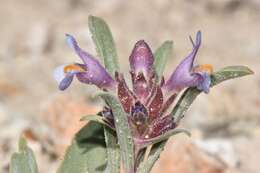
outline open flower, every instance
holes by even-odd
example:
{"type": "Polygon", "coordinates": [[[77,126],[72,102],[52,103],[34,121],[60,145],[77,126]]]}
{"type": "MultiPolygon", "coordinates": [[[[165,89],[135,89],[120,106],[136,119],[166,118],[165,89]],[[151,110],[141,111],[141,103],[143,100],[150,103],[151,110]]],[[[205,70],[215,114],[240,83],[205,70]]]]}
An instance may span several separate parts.
{"type": "Polygon", "coordinates": [[[210,75],[212,72],[212,66],[207,64],[205,65],[198,66],[194,66],[194,61],[199,48],[201,44],[201,31],[197,32],[195,44],[191,38],[191,41],[193,45],[193,49],[191,53],[178,65],[176,69],[172,74],[163,87],[163,88],[167,90],[167,91],[178,92],[187,87],[194,87],[196,86],[199,90],[203,90],[206,93],[210,92],[209,91],[211,81],[210,80],[210,75]]]}
{"type": "Polygon", "coordinates": [[[76,41],[71,35],[67,34],[66,33],[67,41],[68,45],[74,50],[81,59],[83,62],[83,64],[75,63],[67,65],[62,65],[56,68],[54,72],[54,77],[59,83],[59,88],[60,90],[64,90],[69,87],[72,81],[75,74],[79,81],[87,84],[91,84],[95,85],[100,88],[105,90],[114,89],[116,85],[116,83],[112,77],[110,76],[106,70],[93,56],[86,52],[81,49],[78,45],[76,41]]]}

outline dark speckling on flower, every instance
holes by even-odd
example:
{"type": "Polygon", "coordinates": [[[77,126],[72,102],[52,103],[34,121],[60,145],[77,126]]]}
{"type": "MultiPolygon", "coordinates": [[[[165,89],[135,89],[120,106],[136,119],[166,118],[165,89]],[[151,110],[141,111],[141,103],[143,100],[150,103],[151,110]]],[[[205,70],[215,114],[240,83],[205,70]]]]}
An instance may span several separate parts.
{"type": "MultiPolygon", "coordinates": [[[[174,123],[172,116],[168,114],[168,109],[173,103],[179,92],[188,87],[196,87],[208,94],[211,81],[210,80],[210,74],[212,73],[212,69],[211,65],[194,65],[194,61],[201,44],[201,31],[197,32],[195,43],[191,38],[192,45],[192,49],[186,58],[183,59],[167,80],[164,83],[164,78],[158,83],[156,79],[156,73],[154,69],[154,57],[150,48],[147,43],[143,40],[138,41],[135,45],[129,58],[130,66],[130,72],[132,80],[132,87],[128,87],[123,76],[120,72],[116,72],[114,76],[111,76],[95,57],[84,51],[79,47],[76,41],[72,36],[67,34],[67,41],[69,45],[83,61],[83,64],[75,63],[61,66],[56,69],[54,74],[55,78],[59,83],[59,88],[62,90],[66,89],[71,83],[75,75],[79,81],[83,83],[96,85],[97,87],[106,91],[117,92],[118,98],[124,110],[128,116],[128,119],[133,136],[136,139],[150,139],[161,135],[169,130],[176,128],[177,124],[174,123]]],[[[105,107],[103,111],[99,113],[111,127],[114,127],[113,117],[113,113],[109,107],[105,107]]]]}

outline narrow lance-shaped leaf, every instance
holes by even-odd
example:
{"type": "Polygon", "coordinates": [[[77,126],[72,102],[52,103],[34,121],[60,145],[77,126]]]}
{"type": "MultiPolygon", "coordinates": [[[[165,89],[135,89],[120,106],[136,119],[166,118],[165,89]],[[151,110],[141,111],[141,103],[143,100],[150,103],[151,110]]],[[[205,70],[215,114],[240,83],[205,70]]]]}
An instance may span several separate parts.
{"type": "Polygon", "coordinates": [[[173,43],[172,41],[166,41],[156,50],[154,55],[155,57],[154,67],[158,77],[158,80],[159,82],[162,75],[166,65],[168,58],[172,55],[173,43]]]}
{"type": "MultiPolygon", "coordinates": [[[[93,41],[94,41],[98,55],[102,60],[104,63],[105,67],[112,77],[114,77],[116,71],[119,71],[118,59],[116,50],[113,38],[110,30],[108,26],[103,19],[93,16],[89,16],[89,26],[93,41]]],[[[104,128],[105,139],[107,147],[108,160],[107,167],[107,171],[116,173],[120,171],[120,151],[118,146],[117,145],[116,140],[116,136],[114,136],[108,128],[104,128]]]]}
{"type": "MultiPolygon", "coordinates": [[[[243,66],[230,66],[222,69],[217,72],[213,73],[211,77],[211,87],[212,87],[226,80],[227,80],[244,76],[252,74],[254,72],[247,67],[243,66]]],[[[201,92],[195,88],[191,88],[187,89],[179,100],[172,112],[173,117],[175,118],[176,122],[179,122],[189,107],[195,99],[201,92]]],[[[151,170],[156,161],[159,158],[160,154],[164,149],[165,143],[166,145],[167,140],[161,142],[154,145],[153,146],[151,150],[147,160],[145,162],[141,163],[139,168],[140,172],[141,173],[149,173],[151,170]]]]}
{"type": "Polygon", "coordinates": [[[110,127],[110,125],[103,119],[104,118],[98,115],[85,115],[87,116],[83,116],[80,120],[81,121],[93,121],[104,125],[112,129],[112,127],[110,127]]]}
{"type": "Polygon", "coordinates": [[[153,145],[151,149],[148,157],[147,160],[146,160],[141,163],[140,164],[138,168],[138,173],[150,173],[152,169],[152,168],[155,163],[159,158],[160,157],[160,153],[164,150],[164,147],[167,141],[168,140],[165,140],[163,141],[153,145]]]}
{"type": "Polygon", "coordinates": [[[32,150],[27,146],[27,142],[26,141],[22,136],[19,141],[19,150],[18,152],[13,154],[11,158],[10,168],[9,172],[12,173],[38,173],[38,170],[36,160],[32,150]]]}
{"type": "Polygon", "coordinates": [[[112,35],[108,26],[103,19],[93,16],[89,16],[89,28],[92,35],[92,38],[96,46],[96,48],[98,55],[102,60],[104,63],[105,67],[110,74],[110,75],[114,77],[116,71],[119,71],[119,68],[117,54],[114,42],[112,35]]]}
{"type": "Polygon", "coordinates": [[[119,101],[112,95],[107,93],[100,94],[101,98],[102,97],[112,110],[115,121],[115,125],[118,139],[120,147],[121,156],[123,161],[124,167],[126,173],[132,173],[134,170],[134,157],[135,159],[134,150],[134,145],[132,136],[131,131],[129,127],[127,116],[122,107],[119,101]]]}
{"type": "Polygon", "coordinates": [[[104,121],[103,117],[96,115],[88,115],[81,118],[81,121],[94,121],[104,125],[104,132],[106,145],[107,155],[107,163],[105,172],[109,173],[111,172],[115,173],[119,173],[120,171],[120,150],[119,146],[117,142],[116,134],[114,130],[115,130],[114,128],[110,127],[110,125],[104,121]]]}
{"type": "Polygon", "coordinates": [[[117,141],[117,137],[115,131],[107,127],[105,127],[104,130],[105,137],[107,149],[107,164],[106,173],[120,173],[120,148],[117,141]]]}
{"type": "Polygon", "coordinates": [[[137,144],[141,147],[139,148],[144,148],[150,145],[152,145],[160,142],[167,139],[172,136],[176,135],[180,133],[183,133],[187,135],[187,136],[191,136],[190,132],[188,130],[184,129],[173,129],[171,130],[170,130],[163,134],[157,137],[149,139],[136,139],[135,142],[137,144]]]}
{"type": "Polygon", "coordinates": [[[103,173],[106,167],[106,153],[105,140],[103,130],[103,125],[100,124],[96,122],[90,122],[82,128],[76,135],[66,152],[65,157],[60,166],[57,172],[58,173],[73,173],[71,172],[80,173],[87,173],[85,172],[94,173],[103,173]]]}

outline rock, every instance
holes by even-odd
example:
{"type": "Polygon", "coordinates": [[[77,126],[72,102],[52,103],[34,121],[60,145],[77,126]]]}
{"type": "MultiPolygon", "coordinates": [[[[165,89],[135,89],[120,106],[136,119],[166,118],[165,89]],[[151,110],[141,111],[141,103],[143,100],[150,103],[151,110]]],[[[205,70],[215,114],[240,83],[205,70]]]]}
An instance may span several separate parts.
{"type": "Polygon", "coordinates": [[[231,167],[236,167],[239,163],[239,161],[235,152],[233,144],[231,140],[224,139],[220,139],[214,138],[216,139],[207,139],[201,140],[203,139],[197,140],[195,140],[195,144],[202,150],[206,152],[211,155],[213,155],[217,158],[221,159],[224,162],[231,167]]]}

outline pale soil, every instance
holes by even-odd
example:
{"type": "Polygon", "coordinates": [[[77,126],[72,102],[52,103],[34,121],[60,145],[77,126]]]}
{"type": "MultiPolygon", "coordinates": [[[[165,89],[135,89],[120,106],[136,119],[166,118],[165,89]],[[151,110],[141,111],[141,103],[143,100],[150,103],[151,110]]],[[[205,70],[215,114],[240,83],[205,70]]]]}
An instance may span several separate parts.
{"type": "Polygon", "coordinates": [[[128,57],[135,42],[140,39],[145,39],[154,51],[164,40],[174,40],[174,54],[167,65],[166,76],[171,72],[179,61],[192,49],[187,36],[195,34],[197,30],[201,30],[203,34],[203,43],[197,58],[197,63],[208,63],[213,64],[216,70],[222,67],[230,65],[247,65],[255,71],[255,75],[227,82],[211,90],[209,95],[202,94],[194,104],[183,121],[183,126],[192,130],[194,136],[190,139],[172,139],[167,151],[163,155],[161,160],[156,166],[153,172],[173,172],[177,173],[196,172],[227,172],[256,173],[260,171],[258,164],[260,156],[259,148],[260,128],[260,74],[260,0],[193,0],[174,1],[168,0],[142,1],[135,0],[129,1],[110,0],[104,1],[65,0],[61,1],[43,0],[1,0],[0,11],[0,125],[0,163],[3,168],[3,173],[7,171],[10,154],[16,150],[16,143],[21,132],[29,128],[40,138],[30,142],[31,147],[35,150],[40,167],[40,173],[54,172],[63,155],[64,145],[68,144],[72,135],[80,125],[77,119],[90,112],[94,113],[99,110],[100,103],[88,97],[96,89],[74,81],[72,86],[65,92],[58,91],[57,86],[52,77],[52,70],[59,64],[79,61],[78,57],[66,46],[64,34],[69,33],[74,35],[78,40],[81,46],[95,55],[95,49],[88,31],[87,19],[90,14],[102,17],[109,23],[116,42],[120,59],[121,69],[128,69],[128,57]],[[53,138],[57,140],[52,144],[53,138]],[[45,146],[43,151],[41,145],[45,146]]]}

